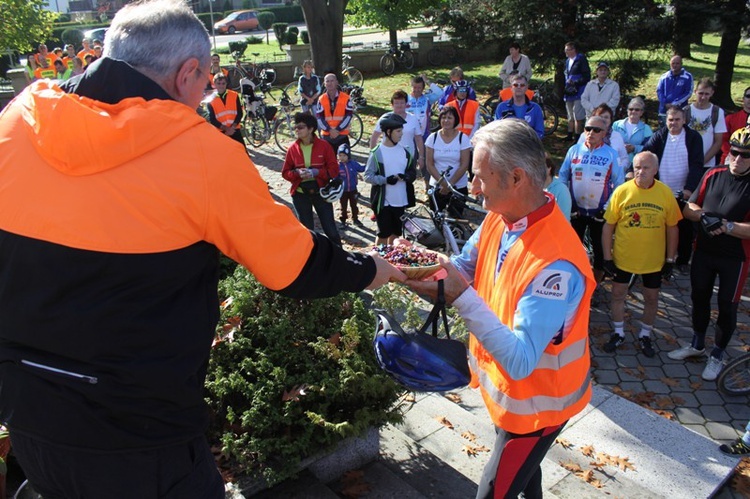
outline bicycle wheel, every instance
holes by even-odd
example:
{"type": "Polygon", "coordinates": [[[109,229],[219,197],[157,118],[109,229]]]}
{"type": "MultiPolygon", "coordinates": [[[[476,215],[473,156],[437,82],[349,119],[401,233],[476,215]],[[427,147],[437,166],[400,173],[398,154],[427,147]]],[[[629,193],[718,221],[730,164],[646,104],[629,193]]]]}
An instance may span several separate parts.
{"type": "Polygon", "coordinates": [[[544,104],[542,109],[544,117],[544,132],[546,137],[552,134],[557,130],[559,123],[559,118],[557,110],[553,107],[549,105],[544,104]]]}
{"type": "Polygon", "coordinates": [[[268,122],[264,116],[257,116],[255,117],[251,116],[245,118],[243,125],[242,132],[243,137],[248,144],[256,148],[261,146],[268,140],[268,132],[269,126],[268,122]]]}
{"type": "Polygon", "coordinates": [[[414,57],[413,53],[409,50],[403,52],[401,62],[406,69],[412,69],[414,66],[414,57]]]}
{"type": "Polygon", "coordinates": [[[393,74],[395,70],[395,60],[393,56],[389,53],[382,55],[380,62],[380,67],[384,74],[389,76],[393,74]]]}
{"type": "Polygon", "coordinates": [[[350,138],[350,148],[353,148],[361,141],[364,129],[362,120],[358,113],[352,113],[352,119],[350,125],[349,140],[350,138]]]}
{"type": "Polygon", "coordinates": [[[228,88],[236,92],[240,92],[241,90],[240,85],[240,81],[243,76],[241,72],[235,67],[229,67],[228,70],[228,78],[227,76],[228,84],[228,88]]]}
{"type": "Polygon", "coordinates": [[[720,392],[726,395],[733,396],[737,396],[750,394],[750,354],[744,354],[730,362],[721,372],[717,380],[717,386],[720,392]]]}
{"type": "Polygon", "coordinates": [[[480,126],[483,126],[489,123],[494,120],[494,115],[487,107],[480,105],[479,107],[479,111],[482,122],[480,126]]]}
{"type": "Polygon", "coordinates": [[[297,81],[293,81],[285,86],[284,91],[289,98],[296,104],[298,104],[300,99],[298,83],[297,81]]]}
{"type": "Polygon", "coordinates": [[[343,76],[346,84],[358,87],[363,87],[364,79],[362,74],[357,68],[349,67],[344,71],[343,76]]]}
{"type": "Polygon", "coordinates": [[[290,143],[292,143],[296,138],[294,126],[295,126],[290,116],[286,116],[277,122],[274,128],[274,139],[277,146],[281,151],[285,153],[290,143]]]}
{"type": "Polygon", "coordinates": [[[434,46],[427,54],[427,60],[430,65],[436,66],[440,66],[442,62],[443,57],[442,56],[441,50],[434,46]]]}
{"type": "Polygon", "coordinates": [[[258,79],[267,83],[270,85],[274,83],[276,79],[276,72],[274,68],[268,63],[259,63],[254,68],[254,76],[258,79]]]}
{"type": "Polygon", "coordinates": [[[494,117],[496,109],[500,102],[500,98],[498,94],[494,96],[489,98],[485,101],[484,106],[485,107],[490,111],[492,116],[494,117]]]}

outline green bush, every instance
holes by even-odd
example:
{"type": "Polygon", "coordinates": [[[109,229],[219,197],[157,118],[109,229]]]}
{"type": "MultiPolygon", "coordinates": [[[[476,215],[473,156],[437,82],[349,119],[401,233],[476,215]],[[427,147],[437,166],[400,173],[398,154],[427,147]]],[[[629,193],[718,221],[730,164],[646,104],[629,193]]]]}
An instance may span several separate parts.
{"type": "Polygon", "coordinates": [[[309,34],[308,31],[302,31],[300,34],[302,42],[305,44],[309,44],[310,42],[309,34]]]}
{"type": "Polygon", "coordinates": [[[244,55],[246,49],[249,43],[245,40],[241,40],[239,41],[234,41],[228,42],[228,45],[230,53],[239,52],[240,56],[244,55]]]}
{"type": "Polygon", "coordinates": [[[286,32],[288,25],[288,23],[281,22],[277,22],[272,25],[273,30],[275,34],[279,47],[286,43],[286,32]]]}
{"type": "Polygon", "coordinates": [[[291,5],[287,6],[269,7],[264,7],[264,11],[274,12],[277,22],[296,23],[305,22],[303,13],[301,7],[298,5],[291,5]]]}
{"type": "Polygon", "coordinates": [[[299,28],[296,26],[290,26],[287,31],[289,33],[293,33],[299,35],[299,28]]]}
{"type": "MultiPolygon", "coordinates": [[[[208,13],[201,13],[196,15],[206,28],[209,34],[212,33],[212,29],[211,16],[210,12],[208,13]]],[[[213,18],[214,22],[218,22],[221,18],[220,14],[214,13],[213,18]]]]}
{"type": "Polygon", "coordinates": [[[244,40],[250,45],[258,44],[262,44],[264,40],[260,37],[253,36],[249,36],[244,40]]]}
{"type": "Polygon", "coordinates": [[[69,28],[64,30],[61,34],[62,41],[66,44],[71,44],[75,47],[82,47],[82,41],[84,36],[83,31],[73,28],[69,28]]]}
{"type": "Polygon", "coordinates": [[[285,43],[289,45],[296,45],[298,42],[298,37],[297,33],[296,33],[289,31],[285,34],[285,43]]]}
{"type": "Polygon", "coordinates": [[[224,450],[239,467],[256,477],[262,476],[273,482],[293,476],[301,460],[334,445],[345,438],[362,434],[367,428],[400,421],[401,416],[394,404],[402,391],[376,364],[371,341],[374,321],[361,298],[351,293],[321,300],[295,300],[285,298],[264,288],[242,267],[238,267],[234,274],[220,283],[219,291],[222,298],[232,298],[231,304],[223,309],[218,333],[220,341],[213,348],[206,381],[207,400],[212,412],[212,423],[209,435],[212,441],[221,441],[224,450]]]}
{"type": "Polygon", "coordinates": [[[55,24],[66,23],[70,22],[72,17],[68,14],[62,13],[64,14],[59,14],[58,18],[56,19],[55,24]]]}

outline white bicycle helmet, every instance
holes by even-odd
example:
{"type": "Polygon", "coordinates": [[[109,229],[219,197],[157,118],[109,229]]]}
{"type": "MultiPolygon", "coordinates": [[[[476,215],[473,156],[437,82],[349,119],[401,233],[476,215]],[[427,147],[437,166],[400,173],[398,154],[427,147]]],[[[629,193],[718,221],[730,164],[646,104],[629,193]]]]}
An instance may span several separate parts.
{"type": "Polygon", "coordinates": [[[340,200],[344,191],[344,187],[343,182],[341,178],[336,178],[329,181],[329,182],[325,187],[321,188],[319,192],[322,198],[326,201],[330,203],[336,202],[340,200]]]}

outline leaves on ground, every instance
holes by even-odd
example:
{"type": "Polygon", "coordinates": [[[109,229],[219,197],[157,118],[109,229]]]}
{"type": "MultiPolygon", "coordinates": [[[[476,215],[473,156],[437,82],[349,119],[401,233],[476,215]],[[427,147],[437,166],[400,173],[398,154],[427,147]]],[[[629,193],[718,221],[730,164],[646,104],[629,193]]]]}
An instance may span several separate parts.
{"type": "Polygon", "coordinates": [[[353,470],[344,474],[341,480],[342,484],[342,489],[340,490],[340,494],[347,498],[357,498],[365,496],[370,492],[371,488],[370,484],[364,480],[364,472],[361,470],[353,470]]]}
{"type": "Polygon", "coordinates": [[[699,381],[695,382],[694,382],[689,385],[691,389],[696,390],[702,388],[703,383],[699,381]]]}
{"type": "Polygon", "coordinates": [[[455,393],[449,393],[445,395],[445,398],[457,404],[459,404],[463,401],[460,395],[455,393]]]}
{"type": "Polygon", "coordinates": [[[472,442],[476,442],[477,436],[474,434],[468,431],[466,431],[461,434],[461,436],[464,438],[472,442]]]}
{"type": "Polygon", "coordinates": [[[462,448],[462,452],[465,452],[468,456],[472,457],[477,456],[481,452],[488,452],[491,450],[484,446],[477,446],[468,444],[464,444],[462,448]]]}
{"type": "Polygon", "coordinates": [[[568,439],[558,437],[557,439],[556,437],[555,443],[557,443],[566,449],[569,449],[574,446],[567,440],[568,439]]]}
{"type": "Polygon", "coordinates": [[[663,377],[662,376],[661,381],[666,385],[672,387],[676,387],[680,385],[680,381],[673,378],[663,377]]]}
{"type": "Polygon", "coordinates": [[[434,418],[441,424],[450,429],[454,429],[454,428],[453,424],[445,417],[443,416],[439,416],[434,418]]]}
{"type": "Polygon", "coordinates": [[[594,455],[595,450],[593,446],[594,445],[588,445],[580,447],[580,450],[583,455],[587,457],[593,457],[594,455]]]}

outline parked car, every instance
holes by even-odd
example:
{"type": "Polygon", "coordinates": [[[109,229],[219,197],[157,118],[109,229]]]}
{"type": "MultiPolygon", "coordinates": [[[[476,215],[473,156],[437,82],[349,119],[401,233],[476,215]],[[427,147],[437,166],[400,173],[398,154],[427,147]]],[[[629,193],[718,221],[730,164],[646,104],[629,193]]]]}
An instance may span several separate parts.
{"type": "Polygon", "coordinates": [[[259,22],[257,18],[257,12],[253,10],[243,10],[233,12],[223,19],[214,24],[214,30],[219,33],[224,33],[233,34],[237,31],[246,31],[260,29],[259,22]]]}
{"type": "Polygon", "coordinates": [[[88,38],[92,41],[96,39],[100,40],[103,44],[105,36],[108,28],[97,28],[95,29],[88,30],[84,32],[84,38],[88,38]]]}

